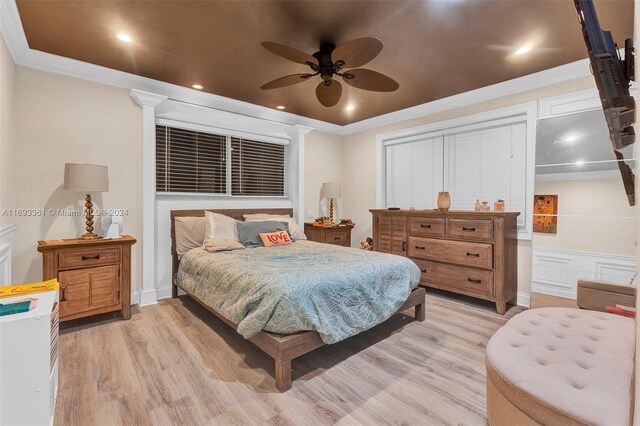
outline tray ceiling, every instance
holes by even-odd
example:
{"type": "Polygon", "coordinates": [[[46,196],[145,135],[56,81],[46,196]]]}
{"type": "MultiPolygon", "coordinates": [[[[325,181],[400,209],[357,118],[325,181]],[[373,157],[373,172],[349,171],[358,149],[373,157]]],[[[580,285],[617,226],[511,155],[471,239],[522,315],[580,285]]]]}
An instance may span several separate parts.
{"type": "MultiPolygon", "coordinates": [[[[291,113],[343,125],[511,79],[585,58],[586,52],[571,0],[543,1],[479,1],[473,0],[399,1],[57,1],[18,0],[17,5],[30,48],[188,87],[200,83],[206,92],[272,108],[282,104],[291,113]],[[261,41],[281,43],[311,54],[318,50],[320,42],[340,43],[369,35],[381,39],[385,45],[380,55],[364,67],[385,73],[400,83],[400,89],[390,93],[367,92],[343,84],[343,97],[335,107],[325,108],[316,101],[315,89],[320,77],[293,86],[267,91],[260,90],[260,85],[284,75],[307,72],[307,67],[277,57],[260,46],[261,41]],[[515,55],[514,51],[524,46],[532,48],[527,54],[515,55]],[[117,39],[118,34],[127,34],[133,41],[129,43],[117,39]]],[[[602,27],[611,31],[619,45],[633,33],[633,0],[609,1],[599,0],[596,5],[602,27]]]]}

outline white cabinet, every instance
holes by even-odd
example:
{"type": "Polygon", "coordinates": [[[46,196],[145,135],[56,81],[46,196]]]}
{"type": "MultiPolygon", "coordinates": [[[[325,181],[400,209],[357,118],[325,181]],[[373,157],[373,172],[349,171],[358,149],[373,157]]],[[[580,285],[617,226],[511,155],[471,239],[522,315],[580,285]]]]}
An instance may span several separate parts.
{"type": "Polygon", "coordinates": [[[51,291],[0,299],[0,303],[9,303],[30,297],[39,298],[38,306],[32,311],[0,317],[0,425],[51,425],[53,420],[58,382],[58,291],[51,291]]]}

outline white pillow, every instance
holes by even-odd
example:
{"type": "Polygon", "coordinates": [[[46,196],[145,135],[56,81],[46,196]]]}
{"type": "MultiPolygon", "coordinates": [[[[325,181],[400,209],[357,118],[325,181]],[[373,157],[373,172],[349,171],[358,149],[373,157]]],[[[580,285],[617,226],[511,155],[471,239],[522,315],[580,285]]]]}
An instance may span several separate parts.
{"type": "Polygon", "coordinates": [[[245,214],[244,217],[246,222],[276,221],[279,221],[288,223],[289,233],[293,240],[306,240],[307,238],[303,231],[298,224],[295,219],[287,215],[256,214],[245,214]]]}
{"type": "Polygon", "coordinates": [[[179,260],[187,252],[192,249],[197,247],[201,247],[205,236],[206,230],[205,217],[176,217],[174,225],[175,227],[175,238],[176,250],[179,260]]]}
{"type": "Polygon", "coordinates": [[[230,240],[239,242],[236,224],[237,221],[231,217],[220,214],[207,211],[205,212],[206,226],[204,241],[211,240],[230,240]]]}

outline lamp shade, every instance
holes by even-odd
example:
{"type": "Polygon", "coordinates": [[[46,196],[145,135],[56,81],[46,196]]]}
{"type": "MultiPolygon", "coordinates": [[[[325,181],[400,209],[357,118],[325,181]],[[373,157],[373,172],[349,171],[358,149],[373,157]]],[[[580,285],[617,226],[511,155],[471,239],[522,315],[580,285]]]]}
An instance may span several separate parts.
{"type": "Polygon", "coordinates": [[[109,190],[108,175],[108,166],[89,164],[84,164],[66,163],[65,168],[63,189],[66,191],[91,193],[92,192],[105,192],[109,190]]]}
{"type": "Polygon", "coordinates": [[[342,187],[340,183],[323,183],[321,192],[323,198],[337,198],[341,197],[342,193],[342,187]]]}

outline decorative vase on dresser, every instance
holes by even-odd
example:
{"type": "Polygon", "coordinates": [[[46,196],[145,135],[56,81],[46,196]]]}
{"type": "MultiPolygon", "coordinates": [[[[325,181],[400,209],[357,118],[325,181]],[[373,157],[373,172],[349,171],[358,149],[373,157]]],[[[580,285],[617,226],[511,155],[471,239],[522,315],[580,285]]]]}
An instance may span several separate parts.
{"type": "Polygon", "coordinates": [[[130,310],[131,291],[130,287],[131,269],[131,246],[137,242],[133,237],[124,235],[116,239],[72,239],[39,241],[37,249],[43,254],[43,280],[57,278],[59,282],[60,321],[68,320],[120,310],[124,319],[129,319],[131,315],[130,310]]]}
{"type": "Polygon", "coordinates": [[[416,263],[421,271],[421,285],[445,290],[495,302],[497,312],[503,314],[507,311],[507,304],[516,304],[517,287],[517,212],[488,212],[372,209],[374,250],[408,257],[416,263]]]}

